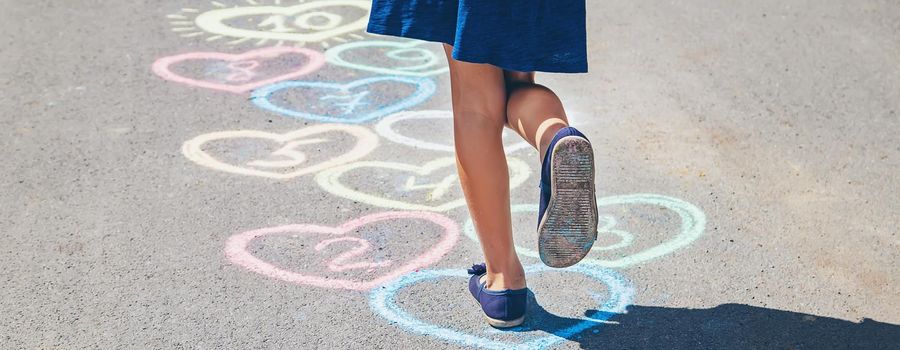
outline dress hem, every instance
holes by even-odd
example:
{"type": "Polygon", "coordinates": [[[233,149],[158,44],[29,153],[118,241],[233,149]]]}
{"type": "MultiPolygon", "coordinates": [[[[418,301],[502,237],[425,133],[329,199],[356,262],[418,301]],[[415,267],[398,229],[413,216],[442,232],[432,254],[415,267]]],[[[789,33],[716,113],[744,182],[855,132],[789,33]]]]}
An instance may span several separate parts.
{"type": "Polygon", "coordinates": [[[455,48],[455,43],[450,40],[436,38],[433,36],[417,33],[392,30],[374,23],[369,23],[367,29],[367,33],[419,40],[447,44],[454,47],[452,57],[456,60],[470,63],[483,64],[488,64],[508,71],[529,72],[559,73],[566,74],[579,74],[588,73],[586,65],[584,69],[573,69],[569,70],[563,69],[550,69],[534,66],[517,66],[493,62],[472,57],[467,57],[461,56],[455,48]]]}

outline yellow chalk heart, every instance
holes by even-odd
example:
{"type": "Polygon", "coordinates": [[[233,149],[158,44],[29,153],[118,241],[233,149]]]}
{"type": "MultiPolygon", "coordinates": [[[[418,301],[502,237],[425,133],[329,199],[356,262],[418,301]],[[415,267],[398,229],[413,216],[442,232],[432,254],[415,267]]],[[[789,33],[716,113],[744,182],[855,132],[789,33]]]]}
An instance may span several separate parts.
{"type": "Polygon", "coordinates": [[[218,170],[237,174],[264,177],[278,179],[290,179],[302,175],[314,173],[324,169],[358,160],[367,155],[377,147],[378,139],[376,135],[364,127],[340,124],[324,124],[313,126],[283,134],[279,134],[255,130],[241,130],[214,132],[198,136],[184,143],[182,147],[182,153],[189,159],[201,165],[218,170]],[[226,163],[214,157],[204,150],[203,146],[210,142],[226,140],[247,140],[260,139],[284,145],[270,154],[272,159],[251,160],[247,162],[245,166],[226,163]],[[300,150],[301,146],[321,143],[329,141],[321,137],[311,137],[329,133],[343,133],[352,136],[356,139],[355,145],[349,150],[330,159],[301,168],[296,168],[307,162],[307,155],[300,150]]]}

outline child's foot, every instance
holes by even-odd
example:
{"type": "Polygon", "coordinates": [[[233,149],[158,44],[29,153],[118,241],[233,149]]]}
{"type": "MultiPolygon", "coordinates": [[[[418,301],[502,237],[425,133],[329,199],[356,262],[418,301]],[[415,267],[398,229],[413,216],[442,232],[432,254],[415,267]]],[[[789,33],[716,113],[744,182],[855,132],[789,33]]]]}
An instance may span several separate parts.
{"type": "Polygon", "coordinates": [[[541,197],[538,222],[539,250],[541,260],[547,265],[553,267],[566,267],[576,264],[588,254],[597,236],[598,215],[596,202],[594,178],[595,171],[593,153],[590,143],[584,135],[573,127],[564,127],[558,131],[550,143],[542,162],[541,197]]]}
{"type": "Polygon", "coordinates": [[[506,328],[518,326],[524,322],[527,303],[527,288],[512,290],[507,289],[498,291],[486,289],[485,282],[482,278],[487,273],[485,263],[473,265],[468,271],[470,275],[469,284],[469,291],[480,305],[489,324],[494,327],[499,328],[506,328]]]}

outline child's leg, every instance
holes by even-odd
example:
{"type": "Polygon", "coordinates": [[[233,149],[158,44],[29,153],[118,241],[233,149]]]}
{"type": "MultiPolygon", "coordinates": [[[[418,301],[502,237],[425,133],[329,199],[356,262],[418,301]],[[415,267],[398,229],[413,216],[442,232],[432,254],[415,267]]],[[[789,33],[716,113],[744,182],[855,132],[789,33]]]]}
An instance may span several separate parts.
{"type": "Polygon", "coordinates": [[[456,61],[451,57],[452,47],[445,45],[450,70],[454,123],[454,135],[458,172],[463,191],[482,246],[487,268],[487,287],[492,290],[525,288],[524,272],[516,254],[513,243],[510,210],[508,169],[501,136],[506,120],[507,97],[502,69],[489,65],[456,61]]]}
{"type": "Polygon", "coordinates": [[[597,234],[598,213],[595,194],[593,153],[590,143],[582,133],[573,128],[567,128],[568,121],[560,100],[550,89],[534,83],[534,73],[504,71],[508,92],[507,115],[508,125],[515,130],[538,150],[542,165],[538,226],[538,248],[542,261],[549,266],[556,267],[570,266],[580,261],[589,253],[597,234]],[[554,147],[552,158],[546,157],[550,146],[554,147]]]}
{"type": "Polygon", "coordinates": [[[505,80],[508,93],[507,112],[507,120],[509,127],[518,132],[525,140],[538,149],[539,159],[542,159],[551,140],[558,130],[568,125],[567,117],[560,100],[552,90],[541,85],[534,83],[534,73],[522,72],[504,71],[505,80]]]}

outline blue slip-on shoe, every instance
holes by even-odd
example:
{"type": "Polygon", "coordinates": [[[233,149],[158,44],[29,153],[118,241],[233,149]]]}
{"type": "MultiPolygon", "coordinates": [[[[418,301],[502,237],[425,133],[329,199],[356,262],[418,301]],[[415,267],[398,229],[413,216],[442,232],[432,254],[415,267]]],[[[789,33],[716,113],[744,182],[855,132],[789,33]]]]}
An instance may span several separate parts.
{"type": "Polygon", "coordinates": [[[564,127],[558,131],[552,140],[543,159],[541,179],[541,194],[538,221],[538,240],[540,259],[550,267],[565,267],[573,265],[580,261],[588,254],[597,236],[598,214],[594,181],[595,171],[592,147],[586,137],[576,129],[571,127],[564,127]]]}
{"type": "Polygon", "coordinates": [[[486,289],[485,285],[480,278],[486,274],[486,265],[483,263],[474,265],[467,271],[470,275],[469,284],[469,290],[472,295],[480,305],[489,324],[496,328],[508,328],[518,326],[524,322],[527,305],[527,288],[512,290],[495,291],[486,289]]]}

